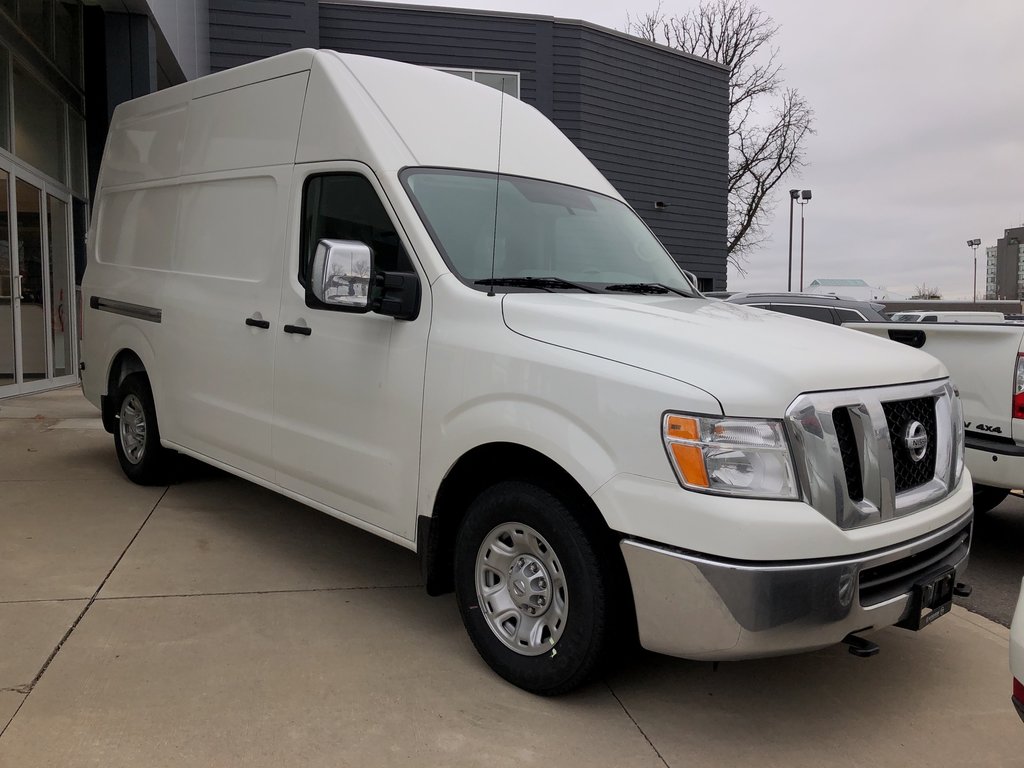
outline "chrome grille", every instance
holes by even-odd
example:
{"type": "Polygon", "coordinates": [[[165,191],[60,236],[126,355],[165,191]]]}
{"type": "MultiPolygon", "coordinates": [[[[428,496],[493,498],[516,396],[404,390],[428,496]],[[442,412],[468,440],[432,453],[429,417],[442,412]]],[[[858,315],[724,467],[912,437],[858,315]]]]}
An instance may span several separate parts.
{"type": "Polygon", "coordinates": [[[947,380],[935,382],[855,390],[809,393],[798,397],[787,411],[786,420],[804,500],[844,530],[877,523],[916,511],[948,495],[953,490],[955,466],[954,435],[960,408],[952,387],[947,380]],[[912,461],[905,438],[907,423],[920,420],[928,437],[928,447],[920,462],[912,461]]]}
{"type": "Polygon", "coordinates": [[[848,408],[836,408],[833,412],[833,417],[849,496],[851,500],[858,501],[863,500],[863,487],[859,454],[851,418],[848,408]]]}
{"type": "Polygon", "coordinates": [[[894,460],[895,486],[897,493],[919,486],[929,481],[935,475],[935,449],[936,439],[935,402],[933,398],[919,398],[915,399],[882,403],[889,430],[894,460]],[[928,439],[928,447],[923,457],[916,462],[904,443],[904,436],[909,425],[916,421],[923,425],[928,439]]]}

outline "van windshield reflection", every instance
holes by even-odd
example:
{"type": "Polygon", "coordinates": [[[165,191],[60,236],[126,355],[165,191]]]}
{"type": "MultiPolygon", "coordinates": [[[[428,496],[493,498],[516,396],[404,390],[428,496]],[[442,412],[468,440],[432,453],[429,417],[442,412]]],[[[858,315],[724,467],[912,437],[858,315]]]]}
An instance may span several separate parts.
{"type": "Polygon", "coordinates": [[[634,212],[618,200],[580,188],[535,179],[482,172],[416,168],[404,171],[401,179],[446,263],[462,280],[481,289],[500,287],[545,291],[564,290],[594,291],[611,289],[629,293],[697,295],[671,256],[634,212]]]}

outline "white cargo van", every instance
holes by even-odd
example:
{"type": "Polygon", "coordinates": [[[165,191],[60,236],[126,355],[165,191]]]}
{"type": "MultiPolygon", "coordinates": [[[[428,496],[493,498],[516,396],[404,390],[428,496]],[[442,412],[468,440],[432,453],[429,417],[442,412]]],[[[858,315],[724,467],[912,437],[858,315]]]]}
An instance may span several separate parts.
{"type": "Polygon", "coordinates": [[[572,689],[595,674],[619,635],[636,634],[647,649],[694,659],[725,660],[795,652],[845,642],[865,656],[877,649],[859,633],[896,624],[917,630],[949,609],[957,575],[967,560],[972,521],[970,476],[964,471],[961,408],[941,364],[929,355],[870,336],[702,298],[641,220],[583,155],[535,109],[500,92],[447,74],[383,60],[303,50],[200,79],[122,105],[115,111],[100,175],[85,281],[83,391],[101,410],[126,475],[140,483],[164,483],[169,452],[178,451],[252,480],[418,552],[428,592],[455,591],[467,630],[481,655],[500,675],[526,689],[548,695],[572,689]]]}

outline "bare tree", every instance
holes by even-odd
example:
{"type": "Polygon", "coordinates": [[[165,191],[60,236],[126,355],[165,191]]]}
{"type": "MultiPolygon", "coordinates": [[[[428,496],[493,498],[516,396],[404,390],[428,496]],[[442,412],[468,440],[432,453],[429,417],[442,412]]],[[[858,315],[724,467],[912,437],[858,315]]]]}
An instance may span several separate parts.
{"type": "Polygon", "coordinates": [[[636,18],[628,17],[626,31],[639,37],[722,63],[729,67],[729,120],[728,221],[727,250],[730,262],[740,270],[747,255],[766,240],[765,218],[771,209],[769,194],[790,171],[803,165],[805,140],[813,132],[813,112],[798,91],[783,86],[777,48],[772,43],[780,27],[767,14],[747,0],[702,0],[699,6],[680,15],[669,15],[660,4],[652,11],[636,18]]]}
{"type": "Polygon", "coordinates": [[[928,286],[927,283],[923,283],[915,287],[915,295],[911,296],[911,300],[937,299],[941,299],[942,297],[940,289],[928,286]]]}
{"type": "Polygon", "coordinates": [[[366,260],[361,260],[356,262],[355,262],[352,268],[352,275],[359,277],[368,277],[369,273],[369,266],[366,260]]]}

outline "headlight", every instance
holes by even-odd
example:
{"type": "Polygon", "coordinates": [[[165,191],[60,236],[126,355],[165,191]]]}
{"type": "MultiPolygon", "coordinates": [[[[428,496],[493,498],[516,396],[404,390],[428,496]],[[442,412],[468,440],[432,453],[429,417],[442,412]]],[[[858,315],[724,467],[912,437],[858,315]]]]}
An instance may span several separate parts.
{"type": "Polygon", "coordinates": [[[663,417],[663,437],[668,454],[679,481],[685,487],[693,490],[730,495],[780,499],[798,499],[797,483],[789,447],[781,421],[722,417],[692,416],[668,413],[663,417]]]}

